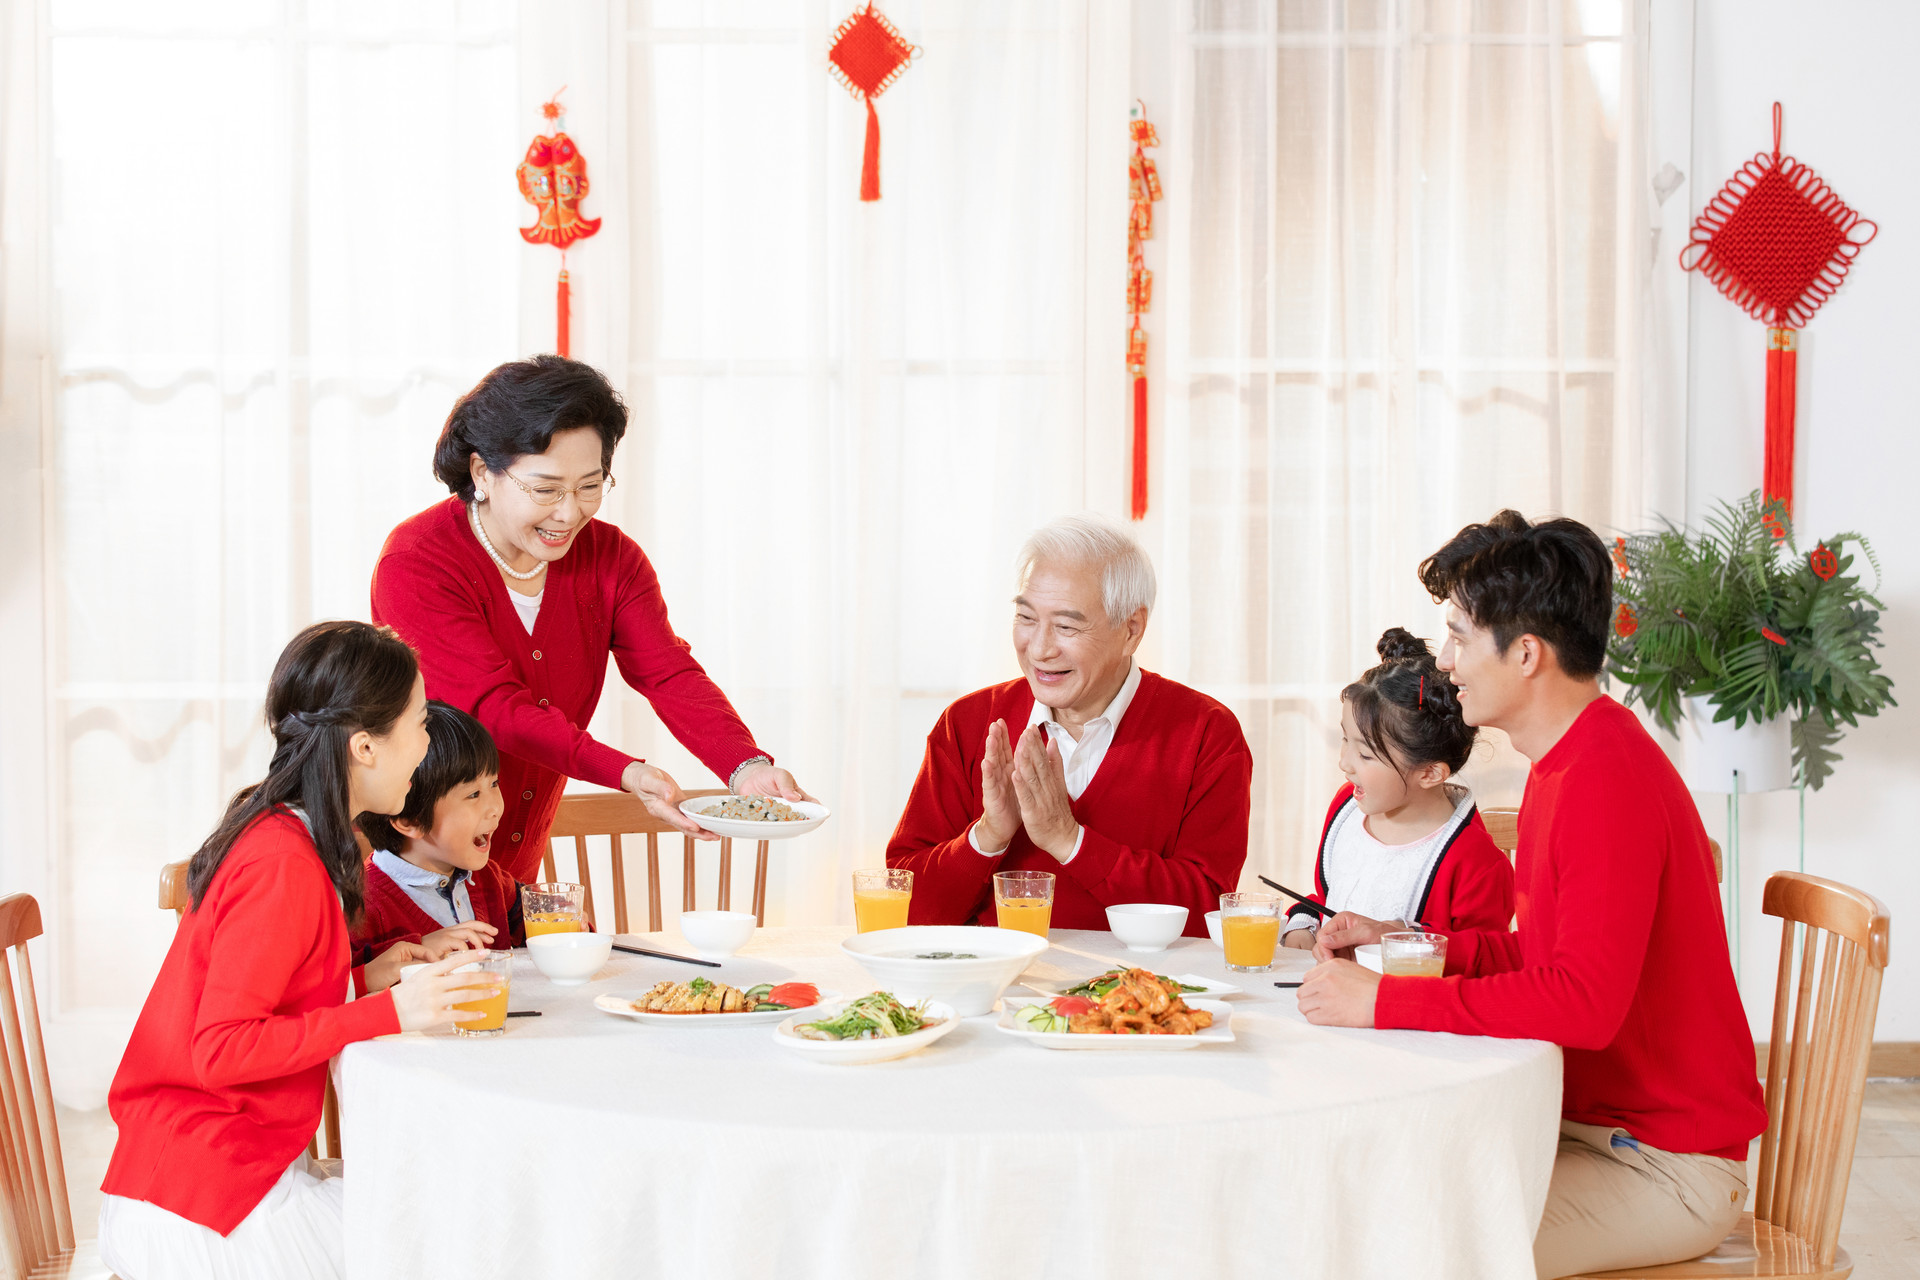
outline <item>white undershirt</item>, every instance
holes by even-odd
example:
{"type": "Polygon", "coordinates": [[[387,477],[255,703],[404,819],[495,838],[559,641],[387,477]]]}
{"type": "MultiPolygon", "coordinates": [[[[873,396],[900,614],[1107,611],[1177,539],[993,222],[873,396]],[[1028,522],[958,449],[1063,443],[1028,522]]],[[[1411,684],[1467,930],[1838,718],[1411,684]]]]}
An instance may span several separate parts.
{"type": "MultiPolygon", "coordinates": [[[[1035,700],[1026,727],[1040,725],[1059,750],[1069,797],[1077,801],[1089,786],[1113,741],[1120,723],[1141,683],[1141,667],[1130,661],[1129,672],[1120,689],[1101,714],[1085,723],[1078,741],[1055,718],[1054,709],[1035,700]]],[[[968,838],[975,850],[991,857],[1001,856],[1006,850],[982,850],[971,827],[968,838]]],[[[1070,862],[1079,851],[1085,832],[1081,827],[1073,850],[1063,862],[1070,862]]]]}
{"type": "MultiPolygon", "coordinates": [[[[1448,782],[1446,789],[1455,806],[1451,814],[1427,835],[1401,845],[1385,845],[1366,830],[1364,813],[1351,800],[1335,817],[1328,832],[1321,870],[1326,886],[1326,905],[1333,911],[1349,911],[1378,920],[1415,921],[1436,865],[1458,830],[1473,814],[1473,798],[1466,788],[1448,782]]],[[[1287,931],[1316,925],[1314,916],[1297,911],[1287,920],[1287,931]]]]}
{"type": "Polygon", "coordinates": [[[544,595],[544,586],[540,592],[528,595],[509,589],[509,594],[529,636],[533,632],[544,595]]]}

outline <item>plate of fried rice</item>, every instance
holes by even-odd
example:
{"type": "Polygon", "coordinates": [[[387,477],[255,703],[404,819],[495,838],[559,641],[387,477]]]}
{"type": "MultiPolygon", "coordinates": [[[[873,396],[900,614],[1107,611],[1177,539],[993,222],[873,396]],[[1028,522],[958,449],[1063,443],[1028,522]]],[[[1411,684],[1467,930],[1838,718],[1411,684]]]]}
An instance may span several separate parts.
{"type": "Polygon", "coordinates": [[[690,798],[682,802],[680,809],[703,828],[723,837],[755,841],[791,838],[815,830],[831,815],[825,806],[809,801],[784,801],[776,798],[728,794],[690,798]]]}

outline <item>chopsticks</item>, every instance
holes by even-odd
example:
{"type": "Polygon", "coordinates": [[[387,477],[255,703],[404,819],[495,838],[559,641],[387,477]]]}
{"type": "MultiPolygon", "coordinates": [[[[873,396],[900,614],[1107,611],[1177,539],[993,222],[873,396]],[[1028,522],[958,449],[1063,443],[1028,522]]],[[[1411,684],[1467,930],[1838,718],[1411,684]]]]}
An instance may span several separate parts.
{"type": "Polygon", "coordinates": [[[1337,914],[1324,906],[1260,874],[1257,878],[1263,883],[1297,901],[1303,909],[1324,919],[1337,914]]]}
{"type": "Polygon", "coordinates": [[[620,952],[677,961],[707,967],[722,967],[720,963],[676,954],[628,945],[614,943],[612,949],[620,952]]]}

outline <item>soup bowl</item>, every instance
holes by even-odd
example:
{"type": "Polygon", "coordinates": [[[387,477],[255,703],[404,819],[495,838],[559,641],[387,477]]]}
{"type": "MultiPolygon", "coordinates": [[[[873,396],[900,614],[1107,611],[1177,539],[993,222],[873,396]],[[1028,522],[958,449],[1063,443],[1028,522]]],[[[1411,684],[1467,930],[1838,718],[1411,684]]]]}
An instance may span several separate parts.
{"type": "Polygon", "coordinates": [[[910,926],[853,935],[842,942],[842,949],[862,966],[878,987],[909,1003],[928,998],[950,1005],[958,1018],[990,1013],[997,999],[1049,945],[1046,939],[1023,931],[979,926],[910,926]]]}
{"type": "Polygon", "coordinates": [[[1188,908],[1174,905],[1145,903],[1112,905],[1105,909],[1110,931],[1132,952],[1161,952],[1184,931],[1189,913],[1188,908]]]}
{"type": "Polygon", "coordinates": [[[589,980],[609,960],[614,935],[579,932],[537,934],[527,939],[528,951],[537,968],[557,986],[580,985],[589,980]]]}
{"type": "Polygon", "coordinates": [[[710,960],[725,960],[732,957],[752,936],[757,926],[757,917],[751,912],[724,910],[681,911],[677,922],[680,933],[694,948],[698,958],[710,960]]]}

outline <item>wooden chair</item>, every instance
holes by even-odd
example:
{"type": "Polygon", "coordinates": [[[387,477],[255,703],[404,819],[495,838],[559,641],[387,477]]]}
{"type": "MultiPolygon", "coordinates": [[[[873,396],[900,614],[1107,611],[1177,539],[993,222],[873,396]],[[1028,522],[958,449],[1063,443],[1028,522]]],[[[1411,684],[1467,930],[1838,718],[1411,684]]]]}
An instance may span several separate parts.
{"type": "Polygon", "coordinates": [[[1851,1274],[1852,1262],[1838,1241],[1860,1117],[1879,994],[1889,951],[1890,915],[1885,905],[1861,890],[1811,875],[1782,871],[1767,879],[1762,910],[1784,920],[1765,1087],[1768,1125],[1762,1140],[1752,1211],[1717,1249],[1701,1258],[1664,1266],[1593,1273],[1594,1277],[1693,1280],[1702,1277],[1796,1277],[1838,1280],[1851,1274]]]}
{"type": "MultiPolygon", "coordinates": [[[[659,864],[659,837],[664,834],[681,834],[683,846],[683,910],[695,910],[695,840],[649,812],[639,798],[627,792],[565,795],[559,805],[544,860],[544,875],[549,882],[556,880],[553,841],[567,836],[573,839],[578,881],[586,890],[586,907],[593,914],[593,895],[586,841],[589,836],[609,837],[615,898],[614,932],[628,933],[627,894],[622,837],[625,833],[646,835],[649,932],[663,928],[659,864]]],[[[719,842],[718,908],[730,909],[733,840],[723,837],[719,842]]],[[[769,843],[761,840],[758,844],[752,911],[763,926],[769,843]]],[[[724,788],[686,792],[688,798],[729,794],[724,788]]]]}
{"type": "MultiPolygon", "coordinates": [[[[329,1071],[324,1086],[321,1128],[310,1141],[308,1151],[315,1159],[325,1158],[342,1159],[342,1154],[338,1098],[329,1071]],[[324,1135],[324,1150],[320,1141],[324,1135]]],[[[158,902],[161,909],[175,911],[177,921],[183,917],[192,904],[187,875],[188,861],[166,864],[160,873],[158,902]]]]}
{"type": "MultiPolygon", "coordinates": [[[[1512,860],[1517,845],[1517,825],[1519,809],[1510,807],[1489,807],[1480,809],[1480,814],[1496,846],[1512,860]]],[[[1717,881],[1724,879],[1721,846],[1710,837],[1709,844],[1713,860],[1717,881]]]]}
{"type": "Polygon", "coordinates": [[[41,1278],[107,1276],[92,1240],[76,1244],[27,943],[43,933],[39,904],[31,895],[15,894],[0,899],[0,1040],[4,1040],[4,1062],[0,1064],[0,1197],[0,1247],[4,1248],[12,1276],[41,1278]]]}

